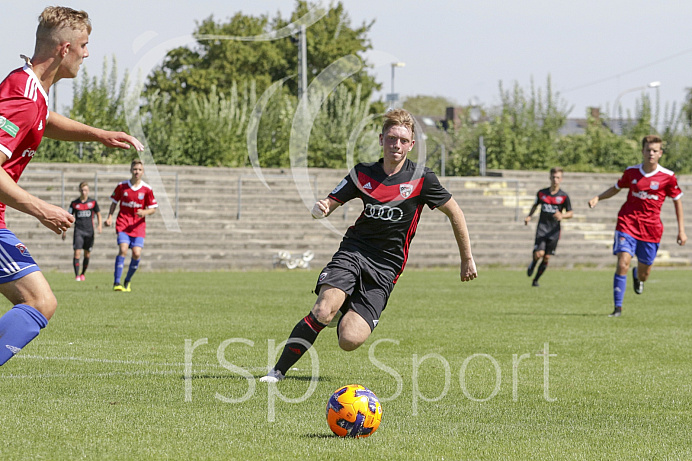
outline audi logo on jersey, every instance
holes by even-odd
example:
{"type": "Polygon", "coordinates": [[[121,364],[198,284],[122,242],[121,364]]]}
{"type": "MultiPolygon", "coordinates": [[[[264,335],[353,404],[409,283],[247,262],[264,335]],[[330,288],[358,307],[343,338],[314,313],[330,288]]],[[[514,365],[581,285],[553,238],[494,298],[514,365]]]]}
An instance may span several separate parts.
{"type": "Polygon", "coordinates": [[[400,208],[396,207],[391,207],[384,205],[370,204],[366,204],[364,212],[364,216],[375,219],[378,219],[386,221],[391,221],[395,222],[399,221],[403,218],[404,212],[400,208]]]}

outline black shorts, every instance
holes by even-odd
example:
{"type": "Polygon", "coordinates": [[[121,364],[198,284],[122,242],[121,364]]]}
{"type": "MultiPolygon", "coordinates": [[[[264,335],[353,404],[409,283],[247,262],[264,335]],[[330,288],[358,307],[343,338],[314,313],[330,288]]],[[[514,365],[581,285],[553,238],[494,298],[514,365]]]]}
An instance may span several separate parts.
{"type": "Polygon", "coordinates": [[[557,247],[560,235],[559,234],[555,234],[551,236],[536,236],[534,246],[534,252],[539,251],[544,251],[545,254],[554,255],[557,247]]]}
{"type": "Polygon", "coordinates": [[[386,306],[394,285],[393,281],[396,275],[393,270],[374,263],[357,252],[339,250],[321,272],[317,282],[315,292],[319,293],[321,285],[328,285],[339,289],[347,293],[347,298],[340,310],[344,313],[351,309],[361,316],[370,326],[371,331],[377,326],[380,317],[386,306]]]}
{"type": "Polygon", "coordinates": [[[94,233],[88,233],[83,231],[75,230],[73,238],[73,250],[83,249],[87,251],[91,251],[94,243],[94,233]]]}

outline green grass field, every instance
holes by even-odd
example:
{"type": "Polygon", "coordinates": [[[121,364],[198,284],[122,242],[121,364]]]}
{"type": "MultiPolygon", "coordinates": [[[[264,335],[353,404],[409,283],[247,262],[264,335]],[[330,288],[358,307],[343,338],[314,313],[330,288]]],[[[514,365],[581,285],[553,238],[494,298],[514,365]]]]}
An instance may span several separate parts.
{"type": "Polygon", "coordinates": [[[274,361],[275,350],[314,302],[315,271],[196,273],[138,273],[131,293],[111,292],[111,274],[95,273],[79,284],[69,274],[47,273],[59,301],[58,311],[46,330],[0,370],[0,419],[3,431],[0,450],[2,461],[25,459],[331,459],[492,459],[692,459],[692,310],[692,271],[654,270],[642,296],[635,296],[629,282],[622,318],[610,319],[612,271],[547,271],[537,289],[521,270],[481,270],[480,279],[462,285],[455,270],[409,270],[402,276],[377,329],[360,349],[349,353],[339,350],[334,329],[324,330],[313,347],[319,364],[304,357],[285,381],[271,387],[257,380],[274,361]],[[380,429],[367,439],[341,439],[332,435],[325,421],[325,405],[333,390],[350,383],[364,384],[378,395],[385,411],[380,429]]]}

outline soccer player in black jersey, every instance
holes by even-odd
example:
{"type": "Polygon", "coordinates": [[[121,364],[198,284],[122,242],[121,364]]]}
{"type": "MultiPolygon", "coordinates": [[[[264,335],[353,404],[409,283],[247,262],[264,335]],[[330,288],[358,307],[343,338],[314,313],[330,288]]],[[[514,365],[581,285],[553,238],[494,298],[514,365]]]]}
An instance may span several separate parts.
{"type": "Polygon", "coordinates": [[[276,365],[259,381],[274,382],[282,380],[287,372],[313,344],[321,330],[327,326],[341,313],[337,326],[339,346],[346,351],[354,350],[364,343],[377,325],[393,288],[406,263],[411,243],[424,206],[438,208],[449,217],[461,257],[460,278],[462,282],[475,279],[477,275],[464,214],[449,192],[442,187],[433,171],[423,166],[417,165],[406,157],[414,145],[414,122],[412,116],[403,109],[387,111],[379,139],[384,155],[378,162],[357,164],[326,198],[316,202],[311,213],[315,219],[324,218],[347,201],[357,198],[362,200],[364,208],[354,225],[348,229],[338,250],[319,276],[316,287],[318,298],[310,313],[295,326],[276,365]]]}
{"type": "Polygon", "coordinates": [[[532,283],[533,287],[539,287],[538,281],[547,268],[551,256],[555,254],[561,230],[560,222],[565,219],[572,218],[573,213],[569,197],[560,187],[563,175],[563,168],[555,167],[550,170],[551,186],[537,192],[535,201],[528,215],[525,219],[525,226],[529,223],[536,209],[540,206],[541,210],[539,220],[536,231],[535,242],[533,250],[533,258],[527,269],[527,274],[530,278],[533,273],[538,261],[542,259],[532,283]]]}
{"type": "MultiPolygon", "coordinates": [[[[79,183],[80,197],[72,201],[67,211],[75,216],[73,243],[74,254],[73,261],[73,265],[76,277],[75,281],[84,281],[90,258],[90,254],[94,243],[94,230],[93,219],[95,214],[98,224],[98,233],[102,233],[102,219],[98,203],[93,199],[89,197],[89,185],[85,182],[79,183]],[[81,275],[80,272],[80,259],[82,250],[84,250],[84,259],[81,265],[81,275]]],[[[63,233],[62,237],[64,241],[67,233],[63,233]]]]}

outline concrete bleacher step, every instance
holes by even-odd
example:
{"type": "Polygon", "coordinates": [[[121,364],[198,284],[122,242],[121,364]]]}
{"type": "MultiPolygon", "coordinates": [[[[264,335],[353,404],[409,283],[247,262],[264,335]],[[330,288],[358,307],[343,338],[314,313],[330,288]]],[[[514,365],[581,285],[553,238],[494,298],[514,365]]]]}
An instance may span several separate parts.
{"type": "MultiPolygon", "coordinates": [[[[313,221],[290,170],[264,169],[266,187],[251,169],[157,166],[164,191],[154,190],[160,203],[168,203],[178,214],[173,217],[181,232],[170,231],[161,211],[148,219],[148,232],[141,267],[145,270],[199,270],[271,268],[277,252],[301,253],[309,249],[316,254],[310,266],[321,268],[338,247],[342,235],[362,211],[361,201],[350,202],[324,221],[313,221]]],[[[522,221],[533,203],[536,191],[548,185],[548,172],[498,171],[502,178],[440,178],[463,208],[468,225],[475,258],[484,265],[524,267],[530,257],[537,217],[526,227],[522,221]]],[[[589,198],[611,186],[620,175],[613,174],[566,173],[562,188],[570,194],[575,212],[575,218],[565,222],[557,255],[551,262],[551,267],[602,267],[615,265],[610,251],[616,214],[624,199],[623,193],[591,210],[585,205],[589,198]]],[[[127,165],[33,164],[24,173],[19,185],[52,203],[65,206],[77,196],[77,184],[85,180],[90,182],[93,193],[97,195],[104,217],[110,204],[109,196],[116,183],[129,178],[127,165]]],[[[445,214],[425,207],[412,247],[408,267],[457,266],[459,257],[451,227],[445,214]]],[[[9,209],[7,215],[9,226],[26,244],[43,269],[70,271],[72,258],[71,233],[65,242],[40,225],[35,219],[9,209]]],[[[688,266],[692,264],[689,247],[679,247],[673,242],[676,223],[672,205],[665,203],[662,219],[666,228],[659,256],[661,264],[688,266]]],[[[300,187],[309,184],[310,194],[321,199],[346,175],[346,170],[309,169],[307,180],[301,180],[300,187]]],[[[106,229],[97,238],[90,265],[95,270],[112,270],[116,247],[113,229],[106,229]]],[[[692,183],[691,178],[680,178],[681,184],[692,183]]]]}

